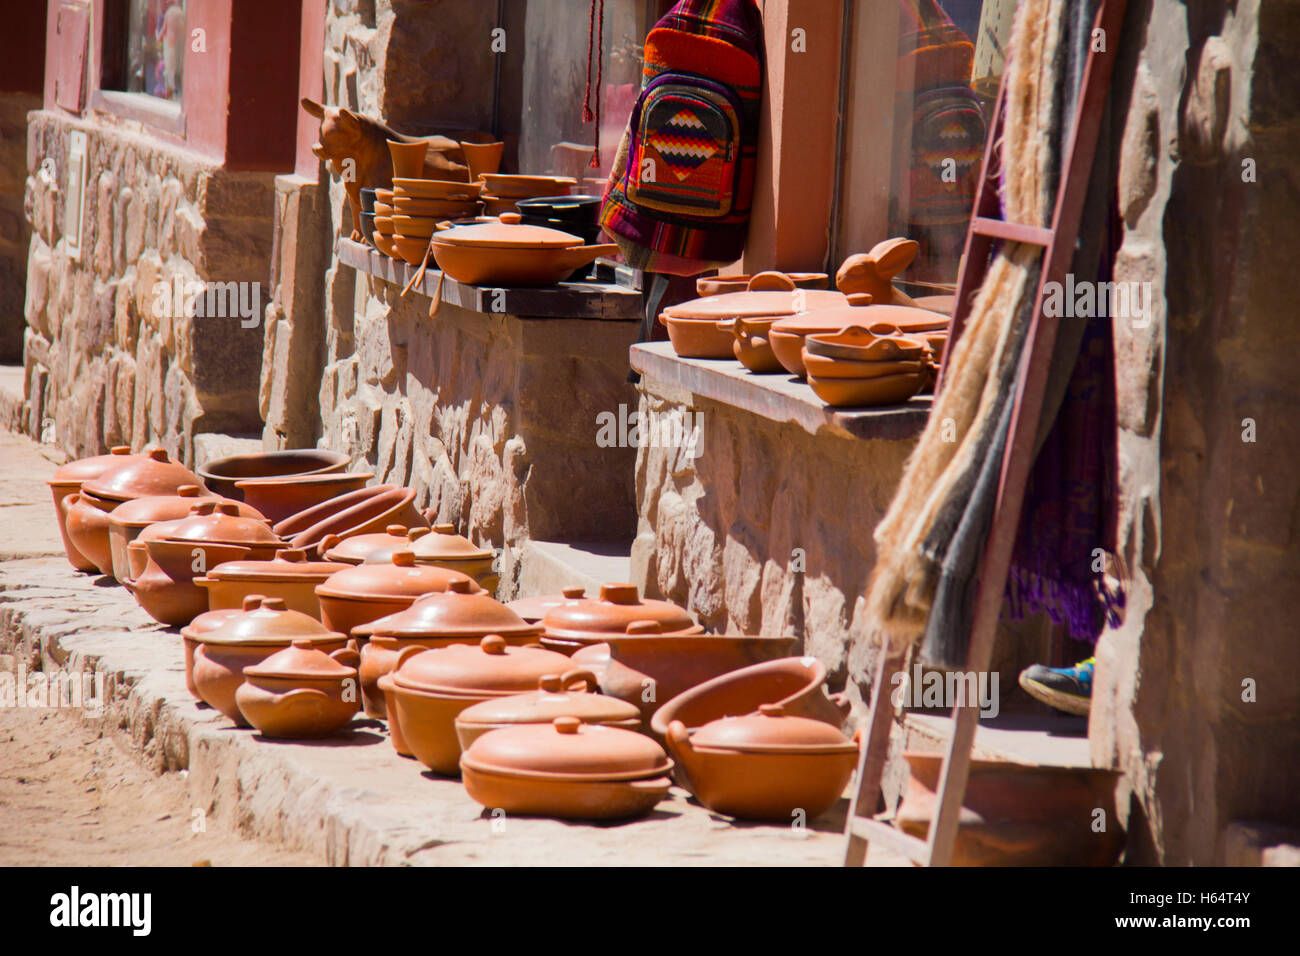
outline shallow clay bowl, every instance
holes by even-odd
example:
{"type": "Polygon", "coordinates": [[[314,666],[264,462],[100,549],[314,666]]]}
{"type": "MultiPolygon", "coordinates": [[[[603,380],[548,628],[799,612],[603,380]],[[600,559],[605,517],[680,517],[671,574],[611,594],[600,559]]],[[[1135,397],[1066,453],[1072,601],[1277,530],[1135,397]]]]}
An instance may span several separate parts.
{"type": "Polygon", "coordinates": [[[376,249],[391,258],[399,258],[393,245],[392,236],[385,235],[376,230],[373,235],[372,239],[376,249]]]}
{"type": "Polygon", "coordinates": [[[231,456],[213,461],[196,470],[210,492],[242,502],[243,494],[237,484],[240,480],[248,479],[334,473],[342,471],[350,461],[349,456],[344,453],[326,450],[300,449],[231,456]]]}
{"type": "Polygon", "coordinates": [[[487,173],[482,176],[485,192],[501,199],[515,199],[563,195],[568,194],[577,183],[576,179],[564,177],[492,173],[487,173]]]}
{"type": "Polygon", "coordinates": [[[355,472],[259,479],[245,479],[236,483],[244,495],[245,502],[265,516],[273,525],[322,502],[362,488],[374,476],[372,472],[355,472]]]}
{"type": "Polygon", "coordinates": [[[450,200],[478,199],[483,188],[479,183],[403,178],[393,178],[393,199],[412,198],[450,200]]]}
{"type": "Polygon", "coordinates": [[[432,235],[437,229],[438,218],[427,216],[396,215],[392,217],[395,235],[411,238],[426,238],[432,235]]]}
{"type": "Polygon", "coordinates": [[[441,241],[435,236],[433,242],[433,254],[439,268],[449,276],[467,285],[544,286],[560,282],[577,269],[588,265],[600,256],[617,254],[619,248],[613,244],[600,244],[565,247],[501,247],[467,246],[441,241]]]}
{"type": "Polygon", "coordinates": [[[390,217],[394,214],[395,210],[393,205],[388,203],[381,203],[377,202],[374,204],[373,215],[377,216],[390,217]]]}
{"type": "Polygon", "coordinates": [[[391,216],[382,216],[376,215],[374,222],[374,234],[390,237],[394,234],[393,220],[391,216]]]}
{"type": "Polygon", "coordinates": [[[376,188],[374,189],[376,203],[384,203],[391,204],[393,200],[393,190],[388,188],[376,188]]]}
{"type": "Polygon", "coordinates": [[[805,337],[804,350],[809,354],[830,358],[862,362],[893,362],[901,360],[921,360],[928,347],[922,338],[902,334],[895,326],[878,322],[869,328],[858,326],[850,326],[835,332],[810,334],[805,337]]]}
{"type": "Polygon", "coordinates": [[[927,381],[926,373],[913,374],[888,375],[880,377],[857,379],[808,377],[808,383],[816,395],[828,405],[836,407],[871,407],[900,404],[904,403],[919,391],[927,381]]]}
{"type": "Polygon", "coordinates": [[[720,327],[716,320],[704,319],[685,319],[672,317],[660,314],[660,322],[666,326],[673,349],[680,357],[710,359],[734,359],[732,344],[735,338],[732,333],[720,327]]]}
{"type": "Polygon", "coordinates": [[[863,379],[902,374],[920,374],[929,368],[928,364],[920,360],[902,361],[856,361],[835,359],[811,354],[805,349],[803,358],[808,376],[827,379],[863,379]]]}
{"type": "Polygon", "coordinates": [[[429,248],[429,237],[411,237],[395,234],[392,238],[392,243],[398,257],[409,264],[418,267],[424,260],[429,248]]]}
{"type": "Polygon", "coordinates": [[[405,198],[395,200],[390,214],[412,217],[432,217],[439,221],[475,215],[478,207],[477,200],[468,199],[462,200],[445,200],[405,198]]]}

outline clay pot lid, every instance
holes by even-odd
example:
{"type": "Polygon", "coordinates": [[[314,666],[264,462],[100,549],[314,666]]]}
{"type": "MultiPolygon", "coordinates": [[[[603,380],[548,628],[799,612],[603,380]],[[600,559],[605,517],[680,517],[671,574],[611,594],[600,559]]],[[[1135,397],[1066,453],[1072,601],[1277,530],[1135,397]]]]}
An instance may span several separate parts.
{"type": "Polygon", "coordinates": [[[173,495],[150,495],[126,501],[109,514],[110,523],[130,527],[146,527],[160,521],[170,521],[188,516],[194,505],[203,501],[226,502],[236,505],[241,516],[265,522],[264,516],[251,506],[205,493],[199,485],[181,485],[173,495]]]}
{"type": "Polygon", "coordinates": [[[897,327],[887,323],[876,323],[868,327],[854,324],[836,331],[812,333],[805,337],[804,347],[808,354],[853,361],[878,362],[890,362],[921,359],[929,346],[923,338],[902,333],[897,327]]]}
{"type": "Polygon", "coordinates": [[[458,715],[457,722],[475,725],[522,724],[550,724],[556,717],[573,716],[585,723],[608,723],[640,720],[640,711],[636,706],[626,701],[594,692],[572,689],[575,682],[586,677],[589,688],[595,685],[596,678],[587,671],[574,670],[563,674],[548,674],[539,679],[537,690],[488,700],[473,705],[458,715]]]}
{"type": "Polygon", "coordinates": [[[761,704],[757,712],[742,716],[726,717],[711,722],[698,729],[691,738],[691,747],[738,752],[839,752],[857,750],[857,745],[828,723],[804,717],[787,715],[781,704],[761,704]]]}
{"type": "Polygon", "coordinates": [[[488,696],[523,693],[535,689],[542,677],[570,669],[570,659],[563,654],[534,647],[510,647],[501,635],[488,635],[477,644],[457,644],[441,648],[425,649],[413,646],[403,651],[393,675],[394,684],[414,690],[451,695],[477,695],[488,696]]]}
{"type": "Polygon", "coordinates": [[[801,334],[835,332],[849,326],[869,327],[879,323],[886,323],[895,327],[905,334],[945,330],[950,322],[947,316],[924,309],[903,306],[881,305],[847,305],[843,307],[802,312],[797,315],[779,320],[773,326],[774,331],[801,334]]]}
{"type": "Polygon", "coordinates": [[[246,677],[263,678],[343,679],[357,677],[357,669],[344,665],[316,647],[310,638],[295,638],[288,647],[271,655],[259,664],[245,667],[243,672],[246,677]]]}
{"type": "Polygon", "coordinates": [[[256,607],[249,607],[251,602],[246,599],[245,608],[211,630],[195,632],[191,626],[181,630],[183,634],[200,643],[220,645],[287,645],[300,638],[316,641],[343,641],[347,636],[329,630],[316,619],[304,613],[288,609],[283,598],[267,597],[260,600],[256,607]]]}
{"type": "Polygon", "coordinates": [[[184,635],[191,638],[217,629],[244,612],[254,610],[260,606],[266,596],[258,594],[250,594],[243,597],[242,608],[226,608],[204,612],[193,619],[190,624],[181,630],[184,635]]]}
{"type": "Polygon", "coordinates": [[[343,598],[384,600],[396,597],[419,597],[430,593],[444,591],[455,581],[469,582],[472,590],[481,590],[472,578],[459,572],[430,565],[417,565],[411,550],[393,552],[390,564],[364,564],[346,567],[330,577],[316,588],[318,596],[343,598]]]}
{"type": "Polygon", "coordinates": [[[560,595],[544,595],[521,598],[508,602],[506,606],[529,624],[542,621],[549,611],[569,601],[585,598],[585,589],[581,587],[565,587],[560,595]]]}
{"type": "Polygon", "coordinates": [[[547,724],[535,724],[504,728],[484,734],[475,741],[461,758],[465,766],[483,771],[552,779],[601,781],[646,779],[666,775],[674,765],[662,748],[652,739],[634,731],[595,724],[585,724],[575,716],[562,716],[547,724]]]}
{"type": "Polygon", "coordinates": [[[376,552],[385,551],[383,563],[391,563],[391,554],[395,551],[409,549],[412,540],[428,529],[412,529],[400,524],[390,524],[381,532],[368,533],[341,538],[337,535],[328,535],[320,542],[319,549],[327,560],[356,565],[363,563],[376,552]]]}
{"type": "Polygon", "coordinates": [[[86,481],[83,487],[89,494],[105,499],[123,501],[145,496],[174,494],[181,485],[203,485],[196,474],[179,463],[169,459],[165,449],[155,447],[149,450],[146,455],[126,455],[120,464],[105,469],[96,479],[86,481]]]}
{"type": "Polygon", "coordinates": [[[545,227],[521,224],[521,217],[519,213],[504,212],[496,222],[453,227],[436,233],[433,238],[436,243],[464,246],[499,248],[569,248],[583,245],[582,239],[569,233],[545,227]]]}
{"type": "Polygon", "coordinates": [[[527,623],[484,589],[471,590],[471,579],[449,581],[444,591],[424,595],[413,602],[409,608],[383,617],[354,629],[356,636],[380,636],[400,638],[450,637],[484,637],[493,633],[511,637],[541,635],[541,626],[527,623]]]}
{"type": "Polygon", "coordinates": [[[347,568],[347,564],[309,560],[307,552],[300,549],[283,549],[276,552],[272,560],[241,560],[225,562],[214,567],[206,574],[209,579],[221,581],[263,581],[310,580],[322,581],[336,573],[347,568]]]}
{"type": "Polygon", "coordinates": [[[738,317],[787,316],[803,311],[847,306],[849,299],[839,291],[798,289],[787,274],[773,272],[759,274],[750,279],[748,290],[701,297],[663,309],[663,315],[668,318],[709,320],[714,321],[738,317]]]}
{"type": "Polygon", "coordinates": [[[192,506],[188,516],[168,525],[165,534],[151,534],[149,538],[178,542],[193,542],[242,545],[275,545],[284,543],[267,525],[265,520],[242,516],[237,502],[209,499],[192,506]]]}
{"type": "Polygon", "coordinates": [[[410,545],[417,561],[465,561],[491,559],[494,555],[491,550],[479,548],[470,539],[457,533],[454,525],[447,523],[434,524],[428,533],[422,535],[410,545]]]}
{"type": "MultiPolygon", "coordinates": [[[[655,633],[675,632],[694,628],[696,624],[684,609],[668,601],[640,598],[636,585],[625,583],[610,583],[602,585],[599,598],[583,598],[565,602],[551,609],[542,620],[542,625],[548,635],[564,636],[570,632],[582,637],[592,633],[629,633],[629,626],[643,622],[657,626],[655,633]]],[[[636,632],[649,633],[648,629],[636,632]]]]}
{"type": "Polygon", "coordinates": [[[113,446],[109,454],[93,456],[76,460],[65,464],[56,470],[46,483],[52,485],[80,483],[97,478],[107,470],[123,464],[128,457],[139,457],[130,455],[130,446],[113,446]]]}

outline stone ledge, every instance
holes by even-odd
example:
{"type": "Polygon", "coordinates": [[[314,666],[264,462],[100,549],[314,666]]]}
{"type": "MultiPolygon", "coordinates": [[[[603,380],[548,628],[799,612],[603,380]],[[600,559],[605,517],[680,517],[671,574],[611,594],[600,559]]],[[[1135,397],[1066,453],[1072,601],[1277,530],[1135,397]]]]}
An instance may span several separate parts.
{"type": "MultiPolygon", "coordinates": [[[[644,308],[641,292],[618,285],[594,282],[572,283],[567,282],[544,288],[498,288],[467,285],[446,277],[434,268],[429,268],[413,291],[432,298],[442,278],[441,301],[475,312],[512,315],[516,317],[534,319],[554,318],[635,321],[643,318],[644,308]]],[[[382,254],[367,245],[344,238],[338,238],[335,252],[340,263],[404,288],[417,271],[415,267],[382,254]]]]}
{"type": "MultiPolygon", "coordinates": [[[[83,715],[109,733],[121,733],[133,750],[158,771],[185,770],[193,805],[232,821],[248,835],[315,854],[334,865],[838,865],[843,851],[845,801],[800,835],[783,826],[735,825],[695,804],[678,788],[646,819],[616,826],[584,826],[543,819],[511,818],[501,833],[457,781],[435,777],[391,749],[383,723],[359,718],[347,736],[318,743],[271,742],[240,729],[193,700],[185,689],[180,637],[149,620],[122,587],[106,586],[106,579],[75,573],[61,557],[6,562],[0,569],[0,652],[25,661],[29,672],[41,665],[104,674],[108,705],[102,715],[83,715]]],[[[900,859],[873,852],[873,865],[900,865],[900,859]]]]}
{"type": "Polygon", "coordinates": [[[691,359],[679,357],[667,341],[632,345],[630,352],[631,367],[643,375],[652,390],[665,385],[778,422],[793,422],[815,436],[824,430],[852,439],[908,440],[917,437],[923,429],[932,405],[932,397],[914,397],[905,405],[859,410],[838,410],[826,406],[806,383],[785,374],[755,375],[734,360],[691,359]]]}

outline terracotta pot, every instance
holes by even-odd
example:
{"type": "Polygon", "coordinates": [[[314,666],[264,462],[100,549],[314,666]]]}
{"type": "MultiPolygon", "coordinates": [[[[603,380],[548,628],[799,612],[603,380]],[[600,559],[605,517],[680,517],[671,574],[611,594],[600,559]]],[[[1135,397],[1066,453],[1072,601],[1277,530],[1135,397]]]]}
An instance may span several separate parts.
{"type": "Polygon", "coordinates": [[[410,265],[417,266],[422,264],[430,250],[430,241],[428,237],[413,237],[395,233],[392,238],[392,243],[398,257],[410,265]]]}
{"type": "Polygon", "coordinates": [[[396,250],[392,243],[391,236],[387,236],[379,232],[377,227],[378,219],[376,219],[376,230],[373,237],[373,241],[376,249],[382,253],[392,258],[397,258],[396,250]]]}
{"type": "MultiPolygon", "coordinates": [[[[746,291],[754,276],[750,275],[703,276],[696,279],[696,289],[698,296],[703,297],[729,293],[746,291]]],[[[778,273],[789,279],[795,288],[825,290],[829,284],[829,276],[825,273],[778,273]]]]}
{"type": "Polygon", "coordinates": [[[862,379],[808,377],[808,384],[819,398],[828,405],[836,407],[859,408],[901,404],[906,402],[926,384],[928,372],[923,371],[918,373],[890,375],[862,379]]]}
{"type": "Polygon", "coordinates": [[[624,701],[587,690],[570,689],[579,680],[585,681],[588,688],[596,687],[596,677],[587,671],[573,670],[561,675],[548,675],[540,679],[536,691],[491,699],[467,708],[456,718],[455,727],[462,751],[468,750],[478,738],[491,731],[528,724],[551,724],[557,717],[573,717],[585,723],[617,727],[634,731],[640,728],[640,714],[636,707],[624,701]]]}
{"type": "Polygon", "coordinates": [[[198,470],[207,487],[214,492],[228,498],[242,500],[244,494],[237,484],[239,480],[312,475],[342,472],[349,462],[349,456],[340,452],[312,449],[289,450],[230,456],[212,461],[198,470]]]}
{"type": "Polygon", "coordinates": [[[585,598],[585,589],[581,587],[567,587],[562,589],[562,593],[557,595],[543,595],[521,598],[508,602],[506,606],[527,623],[539,623],[553,609],[569,601],[585,598]]]}
{"type": "Polygon", "coordinates": [[[495,569],[496,557],[494,551],[476,546],[467,538],[457,533],[454,525],[447,523],[433,524],[430,533],[420,535],[410,543],[410,547],[418,564],[426,564],[460,572],[473,578],[488,592],[495,593],[499,583],[500,573],[495,569]]]}
{"type": "Polygon", "coordinates": [[[501,213],[499,222],[454,227],[437,233],[432,240],[433,254],[439,268],[458,282],[475,285],[540,286],[553,284],[562,280],[578,268],[588,265],[600,256],[617,254],[619,248],[611,244],[583,245],[580,238],[559,230],[521,224],[519,213],[501,213]]]}
{"type": "Polygon", "coordinates": [[[321,608],[321,622],[330,628],[350,635],[355,628],[406,609],[419,597],[445,589],[458,580],[471,589],[478,588],[471,579],[460,573],[430,566],[417,566],[411,552],[396,552],[389,565],[359,565],[340,570],[315,588],[321,608]]]}
{"type": "Polygon", "coordinates": [[[261,519],[241,516],[239,503],[204,501],[192,507],[187,518],[153,523],[128,545],[128,553],[138,554],[143,547],[148,549],[148,562],[129,587],[143,609],[160,622],[173,625],[186,624],[209,607],[206,592],[192,582],[209,569],[227,561],[269,559],[282,544],[261,519]]]}
{"type": "Polygon", "coordinates": [[[558,717],[549,725],[525,725],[494,731],[479,738],[461,759],[467,793],[481,805],[511,814],[548,816],[563,819],[596,820],[633,818],[649,812],[669,791],[672,762],[656,743],[634,732],[613,727],[584,723],[575,717],[558,717]]]}
{"type": "Polygon", "coordinates": [[[276,551],[273,560],[253,560],[224,563],[211,568],[205,576],[195,578],[193,584],[206,590],[208,607],[212,610],[240,607],[247,596],[253,594],[284,599],[287,607],[318,619],[321,615],[319,600],[314,588],[348,565],[331,562],[310,561],[304,551],[292,549],[276,551]]]}
{"type": "MultiPolygon", "coordinates": [[[[446,216],[438,217],[427,215],[396,214],[392,217],[395,235],[415,239],[422,239],[427,240],[437,229],[438,222],[447,218],[446,216]]],[[[452,211],[453,215],[463,215],[464,209],[452,211]]]]}
{"type": "Polygon", "coordinates": [[[478,143],[461,142],[460,145],[465,157],[466,164],[469,170],[468,175],[471,182],[477,181],[486,174],[496,174],[500,168],[505,146],[504,142],[478,143]]]}
{"type": "Polygon", "coordinates": [[[114,446],[109,455],[101,455],[80,459],[61,466],[47,482],[53,498],[57,523],[67,558],[75,569],[81,571],[96,570],[96,566],[76,549],[69,537],[66,528],[67,499],[80,491],[83,482],[96,478],[106,470],[119,464],[130,452],[129,446],[114,446]]]}
{"type": "MultiPolygon", "coordinates": [[[[125,584],[130,583],[135,575],[130,566],[127,546],[148,527],[156,522],[177,520],[188,515],[194,505],[203,501],[221,502],[230,500],[202,494],[199,485],[180,486],[175,495],[149,496],[124,502],[109,514],[109,539],[113,577],[125,584]]],[[[265,521],[264,517],[258,510],[244,503],[230,502],[237,506],[242,516],[265,521]]]]}
{"type": "MultiPolygon", "coordinates": [[[[972,759],[951,863],[960,866],[1111,866],[1117,862],[1125,842],[1124,832],[1117,824],[1116,787],[1122,774],[1104,769],[1047,766],[972,759]],[[1102,834],[1093,830],[1096,808],[1103,808],[1110,824],[1102,834]]],[[[925,840],[935,809],[942,754],[903,753],[912,772],[894,822],[905,832],[925,840]]]]}
{"type": "Polygon", "coordinates": [[[295,639],[308,639],[320,650],[330,653],[346,647],[346,635],[329,631],[309,616],[287,609],[281,599],[267,597],[255,608],[232,614],[228,620],[213,628],[201,631],[188,627],[182,629],[182,636],[191,650],[192,670],[190,680],[200,699],[240,726],[248,725],[236,703],[236,693],[243,680],[243,667],[259,664],[274,653],[291,645],[295,639]]]}
{"type": "MultiPolygon", "coordinates": [[[[793,637],[631,633],[599,636],[600,643],[592,643],[575,651],[571,658],[575,666],[587,667],[597,674],[602,692],[635,704],[642,713],[644,727],[649,729],[652,716],[659,706],[694,686],[739,668],[790,655],[797,642],[793,637]]],[[[544,637],[543,646],[552,648],[551,641],[544,637]]]]}
{"type": "Polygon", "coordinates": [[[395,211],[395,206],[391,204],[376,202],[371,216],[391,217],[395,211]]]}
{"type": "Polygon", "coordinates": [[[736,359],[750,371],[760,375],[780,372],[784,370],[777,360],[767,340],[767,334],[772,322],[772,318],[744,318],[736,317],[718,323],[718,327],[732,336],[732,351],[736,359]]]}
{"type": "Polygon", "coordinates": [[[377,686],[383,697],[385,714],[384,718],[388,726],[390,742],[398,755],[414,759],[414,755],[401,732],[400,724],[397,718],[397,703],[393,692],[391,671],[378,679],[377,686]]]}
{"type": "Polygon", "coordinates": [[[519,199],[548,196],[557,196],[569,194],[578,181],[570,177],[490,173],[485,173],[482,178],[485,191],[501,199],[519,199]]]}
{"type": "Polygon", "coordinates": [[[84,487],[81,492],[69,496],[64,500],[66,534],[76,551],[91,565],[91,569],[112,576],[112,555],[109,537],[110,521],[109,515],[121,502],[97,498],[85,492],[84,487]]]}
{"type": "Polygon", "coordinates": [[[758,713],[715,720],[689,735],[682,721],[674,721],[667,727],[667,745],[699,801],[713,811],[738,818],[790,823],[801,811],[809,820],[831,808],[840,798],[857,764],[859,746],[825,722],[787,715],[779,704],[762,704],[758,713]]]}
{"type": "Polygon", "coordinates": [[[401,652],[396,668],[379,682],[391,692],[390,721],[395,721],[406,746],[421,763],[438,773],[453,776],[459,772],[460,745],[455,732],[455,718],[470,705],[496,697],[525,692],[536,687],[541,677],[570,669],[564,656],[534,647],[509,647],[503,637],[492,635],[484,638],[478,646],[460,644],[428,650],[410,646],[401,652]]]}
{"type": "Polygon", "coordinates": [[[598,598],[567,600],[550,611],[543,620],[543,627],[548,637],[561,640],[597,640],[591,635],[626,634],[629,625],[640,622],[654,622],[658,633],[688,632],[697,627],[688,612],[671,602],[641,598],[635,585],[626,583],[609,583],[602,585],[598,598]]]}
{"type": "Polygon", "coordinates": [[[392,200],[396,201],[405,198],[433,199],[438,200],[477,200],[482,190],[482,184],[456,181],[433,180],[413,178],[395,177],[393,181],[392,200]]]}
{"type": "Polygon", "coordinates": [[[803,355],[807,377],[822,379],[833,379],[842,378],[851,379],[874,378],[900,374],[921,375],[928,372],[932,366],[929,361],[922,359],[915,360],[862,362],[828,358],[811,353],[805,348],[803,355]]]}
{"type": "Polygon", "coordinates": [[[391,140],[386,140],[391,157],[394,177],[415,179],[422,177],[428,146],[428,141],[420,140],[413,142],[400,142],[391,140]]]}
{"type": "Polygon", "coordinates": [[[417,646],[425,649],[460,644],[477,644],[487,635],[500,635],[509,645],[520,646],[536,642],[541,632],[541,626],[526,623],[484,590],[473,591],[471,582],[454,580],[448,583],[445,591],[426,595],[417,599],[405,610],[375,620],[354,628],[351,634],[361,646],[361,684],[367,715],[384,717],[384,707],[377,680],[394,667],[399,654],[406,646],[417,646]]]}
{"type": "Polygon", "coordinates": [[[342,538],[336,535],[329,535],[319,543],[318,549],[328,561],[351,565],[366,563],[391,563],[392,554],[399,550],[412,550],[412,543],[423,535],[431,532],[428,528],[408,528],[404,525],[394,524],[388,526],[381,532],[375,532],[342,538]]]}
{"type": "Polygon", "coordinates": [[[411,527],[423,526],[426,522],[414,504],[415,490],[389,485],[375,485],[327,500],[276,525],[275,530],[287,539],[293,548],[312,549],[331,533],[342,538],[379,530],[393,524],[401,524],[411,527]]]}
{"type": "Polygon", "coordinates": [[[724,717],[754,712],[761,704],[779,704],[787,714],[821,720],[840,729],[849,712],[848,700],[842,695],[829,696],[825,691],[826,669],[815,657],[791,657],[768,661],[731,671],[697,685],[672,698],[655,712],[651,721],[651,730],[656,737],[663,738],[672,721],[681,721],[689,733],[713,721],[724,717]]]}
{"type": "Polygon", "coordinates": [[[255,508],[272,523],[278,523],[320,503],[360,489],[374,476],[372,472],[336,473],[239,480],[236,484],[248,504],[255,508]]]}
{"type": "Polygon", "coordinates": [[[734,357],[732,345],[733,337],[731,332],[721,328],[716,320],[708,319],[699,320],[661,315],[660,320],[667,329],[670,342],[676,354],[680,357],[706,359],[730,359],[734,357]]]}
{"type": "Polygon", "coordinates": [[[217,629],[244,612],[258,609],[264,599],[264,595],[247,595],[239,608],[208,611],[198,615],[182,630],[184,653],[185,684],[187,689],[195,699],[203,701],[194,684],[193,671],[194,650],[198,643],[191,638],[217,629]]]}
{"type": "Polygon", "coordinates": [[[272,654],[259,664],[244,667],[244,682],[236,689],[236,704],[245,721],[265,736],[274,738],[305,739],[325,737],[337,732],[349,724],[358,710],[357,669],[344,662],[355,659],[357,653],[346,648],[327,654],[316,647],[311,639],[295,639],[290,647],[272,654]]]}
{"type": "Polygon", "coordinates": [[[391,216],[422,217],[432,218],[435,223],[447,220],[476,216],[480,203],[474,198],[450,200],[407,198],[395,200],[395,205],[384,214],[391,216]]]}

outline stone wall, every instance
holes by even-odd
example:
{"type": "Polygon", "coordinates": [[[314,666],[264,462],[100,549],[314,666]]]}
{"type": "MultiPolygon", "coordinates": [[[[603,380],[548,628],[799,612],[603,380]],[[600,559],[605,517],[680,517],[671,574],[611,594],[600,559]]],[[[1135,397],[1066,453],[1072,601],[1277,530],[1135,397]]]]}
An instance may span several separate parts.
{"type": "Polygon", "coordinates": [[[1300,139],[1300,105],[1293,60],[1300,43],[1300,4],[1287,0],[1185,5],[1174,0],[1148,0],[1130,9],[1128,34],[1117,74],[1124,121],[1119,177],[1125,232],[1115,279],[1152,282],[1156,315],[1147,327],[1116,322],[1123,517],[1120,548],[1129,573],[1127,620],[1101,640],[1090,734],[1095,761],[1124,769],[1130,862],[1179,865],[1223,863],[1232,821],[1300,825],[1300,708],[1293,600],[1300,574],[1300,495],[1297,490],[1300,390],[1292,365],[1300,343],[1289,276],[1300,248],[1295,228],[1300,209],[1294,158],[1300,139]]]}
{"type": "Polygon", "coordinates": [[[244,296],[267,295],[273,195],[270,174],[230,172],[212,161],[105,121],[88,122],[41,110],[32,114],[28,132],[26,210],[33,231],[27,265],[25,366],[28,425],[32,433],[54,441],[74,456],[98,453],[115,444],[161,443],[174,455],[191,462],[195,433],[258,430],[258,398],[262,329],[235,314],[188,316],[158,291],[177,288],[174,282],[241,283],[244,296]],[[70,131],[80,129],[88,135],[85,199],[79,261],[71,258],[64,232],[70,131]]]}
{"type": "Polygon", "coordinates": [[[30,229],[23,210],[23,188],[26,166],[27,113],[40,107],[40,96],[35,94],[0,92],[0,364],[21,363],[24,331],[23,310],[30,229]]]}

